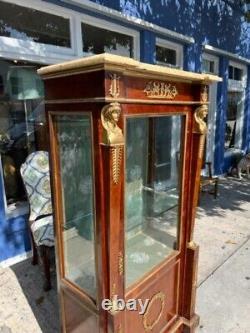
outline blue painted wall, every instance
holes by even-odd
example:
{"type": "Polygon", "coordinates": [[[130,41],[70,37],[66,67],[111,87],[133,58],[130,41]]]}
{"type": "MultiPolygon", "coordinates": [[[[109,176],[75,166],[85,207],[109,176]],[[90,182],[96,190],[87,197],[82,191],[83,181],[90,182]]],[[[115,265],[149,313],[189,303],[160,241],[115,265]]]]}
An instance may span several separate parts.
{"type": "Polygon", "coordinates": [[[224,57],[220,57],[219,62],[219,76],[224,80],[218,84],[217,95],[217,116],[216,120],[215,143],[215,159],[214,163],[215,163],[214,169],[216,174],[222,174],[224,171],[224,146],[226,119],[226,115],[225,111],[227,106],[227,97],[228,75],[228,70],[229,60],[224,57]]]}
{"type": "Polygon", "coordinates": [[[155,34],[150,31],[142,31],[140,34],[140,59],[142,62],[151,63],[151,64],[155,63],[155,43],[156,39],[155,34]]]}
{"type": "Polygon", "coordinates": [[[2,179],[0,174],[0,262],[17,255],[26,252],[30,250],[30,244],[27,227],[27,216],[20,216],[13,218],[8,218],[5,213],[4,197],[2,179]]]}
{"type": "Polygon", "coordinates": [[[30,249],[30,245],[29,236],[27,228],[27,216],[20,216],[10,219],[5,219],[1,220],[0,233],[0,262],[10,258],[29,251],[30,249]]]}
{"type": "Polygon", "coordinates": [[[241,9],[235,4],[230,6],[227,1],[207,0],[115,0],[92,0],[92,1],[120,11],[125,14],[137,17],[169,29],[195,38],[197,44],[201,44],[206,43],[214,46],[245,57],[250,59],[250,45],[249,41],[250,31],[250,27],[243,18],[241,9]]]}

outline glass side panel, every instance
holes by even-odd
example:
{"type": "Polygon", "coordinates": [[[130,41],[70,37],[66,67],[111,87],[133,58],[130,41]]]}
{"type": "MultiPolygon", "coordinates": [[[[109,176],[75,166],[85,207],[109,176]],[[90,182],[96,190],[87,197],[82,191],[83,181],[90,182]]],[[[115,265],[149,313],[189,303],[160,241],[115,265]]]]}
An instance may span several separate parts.
{"type": "Polygon", "coordinates": [[[126,127],[126,173],[125,196],[125,222],[126,278],[126,288],[136,282],[169,256],[173,251],[178,249],[179,209],[179,195],[180,191],[179,182],[181,168],[180,163],[182,124],[184,116],[162,116],[160,117],[145,117],[127,118],[126,127]]]}
{"type": "Polygon", "coordinates": [[[91,129],[91,121],[89,116],[83,115],[61,115],[55,117],[56,121],[57,135],[59,149],[60,169],[61,175],[63,210],[64,208],[63,235],[64,263],[65,267],[65,277],[82,289],[92,297],[96,297],[95,247],[94,246],[94,208],[93,177],[91,129]]]}

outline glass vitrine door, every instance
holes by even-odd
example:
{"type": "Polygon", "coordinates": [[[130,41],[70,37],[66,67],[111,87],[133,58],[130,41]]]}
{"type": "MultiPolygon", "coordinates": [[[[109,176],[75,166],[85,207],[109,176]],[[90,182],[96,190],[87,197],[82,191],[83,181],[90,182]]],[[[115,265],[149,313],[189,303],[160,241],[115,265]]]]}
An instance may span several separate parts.
{"type": "Polygon", "coordinates": [[[61,201],[63,218],[60,222],[61,244],[63,254],[62,256],[63,278],[67,279],[70,283],[81,289],[88,295],[96,300],[95,236],[94,189],[93,191],[94,182],[92,153],[92,133],[91,116],[80,114],[76,115],[72,115],[58,115],[54,117],[58,150],[58,161],[60,173],[62,202],[61,201]]]}
{"type": "Polygon", "coordinates": [[[125,181],[125,239],[126,271],[125,282],[127,288],[138,281],[166,259],[178,249],[179,221],[180,175],[181,165],[181,149],[182,125],[184,116],[180,115],[165,115],[163,116],[127,117],[126,124],[125,181]]]}

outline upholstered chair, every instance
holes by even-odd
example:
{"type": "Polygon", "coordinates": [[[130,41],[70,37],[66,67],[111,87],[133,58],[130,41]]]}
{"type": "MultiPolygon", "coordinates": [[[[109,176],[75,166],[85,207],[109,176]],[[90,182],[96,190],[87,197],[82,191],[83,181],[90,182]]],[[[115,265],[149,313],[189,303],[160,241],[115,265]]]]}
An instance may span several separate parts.
{"type": "Polygon", "coordinates": [[[44,151],[37,151],[30,154],[22,165],[20,170],[24,185],[26,190],[30,208],[29,221],[29,226],[33,255],[32,264],[35,265],[38,263],[39,255],[40,255],[44,267],[45,279],[44,290],[48,290],[51,289],[50,273],[50,248],[54,246],[54,234],[52,209],[49,166],[48,153],[44,151]]]}

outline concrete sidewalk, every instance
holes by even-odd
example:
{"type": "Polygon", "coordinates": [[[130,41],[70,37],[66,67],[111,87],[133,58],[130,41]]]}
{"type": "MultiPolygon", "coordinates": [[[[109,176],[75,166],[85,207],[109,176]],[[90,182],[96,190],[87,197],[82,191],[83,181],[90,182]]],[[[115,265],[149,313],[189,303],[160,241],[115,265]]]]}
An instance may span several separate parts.
{"type": "Polygon", "coordinates": [[[201,318],[198,333],[250,333],[250,216],[250,181],[245,179],[241,181],[234,179],[227,178],[221,182],[219,199],[215,200],[207,194],[202,195],[201,205],[198,209],[194,239],[200,247],[199,270],[198,278],[197,305],[196,309],[201,318]]]}
{"type": "MultiPolygon", "coordinates": [[[[250,243],[249,239],[250,231],[250,181],[245,179],[241,181],[228,178],[220,182],[219,197],[216,201],[210,194],[202,194],[201,204],[198,209],[194,239],[200,246],[200,252],[197,300],[197,312],[201,318],[198,333],[250,333],[250,243]]],[[[53,290],[47,293],[42,290],[43,280],[41,274],[40,267],[30,265],[30,259],[9,268],[0,268],[0,333],[59,333],[59,319],[55,277],[55,272],[53,272],[53,290]]]]}

